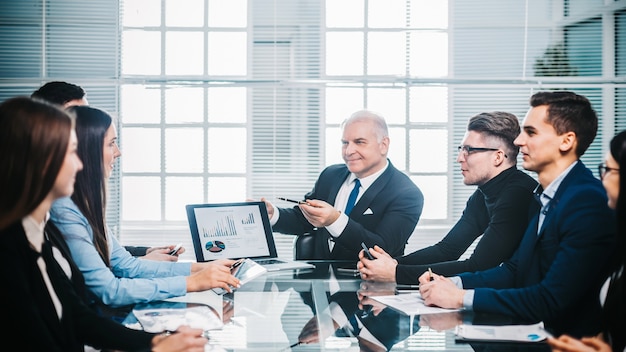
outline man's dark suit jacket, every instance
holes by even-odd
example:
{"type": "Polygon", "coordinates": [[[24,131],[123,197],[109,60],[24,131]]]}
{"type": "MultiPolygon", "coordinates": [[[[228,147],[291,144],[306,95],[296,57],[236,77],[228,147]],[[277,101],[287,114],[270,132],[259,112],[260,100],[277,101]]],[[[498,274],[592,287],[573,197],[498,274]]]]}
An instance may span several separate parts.
{"type": "MultiPolygon", "coordinates": [[[[62,305],[62,319],[59,319],[36,261],[40,254],[32,249],[20,221],[0,231],[0,246],[3,250],[3,254],[0,258],[0,274],[5,284],[0,295],[0,306],[6,323],[0,334],[6,340],[13,340],[17,337],[18,350],[29,351],[84,351],[84,344],[123,350],[149,350],[153,334],[129,329],[107,318],[101,317],[83,303],[82,298],[75,292],[75,288],[53,257],[51,252],[43,254],[49,278],[62,305]]],[[[66,257],[72,266],[72,259],[66,257]]]]}
{"type": "MultiPolygon", "coordinates": [[[[335,243],[332,254],[329,249],[328,240],[331,236],[325,228],[314,228],[305,218],[298,207],[280,210],[279,221],[272,227],[275,232],[299,235],[310,232],[314,237],[313,257],[308,259],[358,260],[358,254],[361,249],[361,241],[369,247],[377,245],[383,248],[392,256],[399,256],[403,254],[406,244],[420,217],[423,206],[423,195],[417,186],[411,181],[407,175],[397,169],[390,162],[388,167],[360,198],[349,215],[350,219],[346,227],[339,237],[334,239],[335,243]]],[[[333,205],[338,192],[350,172],[345,164],[336,164],[328,167],[322,171],[311,192],[305,195],[304,199],[318,199],[333,205]]]]}
{"type": "Polygon", "coordinates": [[[541,231],[537,234],[539,210],[534,215],[518,248],[512,258],[498,267],[481,272],[460,274],[464,288],[475,288],[473,307],[475,312],[501,313],[529,322],[542,321],[557,334],[567,333],[578,337],[595,335],[601,331],[601,309],[599,301],[599,290],[608,273],[608,261],[614,246],[616,235],[616,224],[613,211],[608,207],[606,193],[601,183],[580,160],[562,181],[554,197],[549,203],[541,231]]]}

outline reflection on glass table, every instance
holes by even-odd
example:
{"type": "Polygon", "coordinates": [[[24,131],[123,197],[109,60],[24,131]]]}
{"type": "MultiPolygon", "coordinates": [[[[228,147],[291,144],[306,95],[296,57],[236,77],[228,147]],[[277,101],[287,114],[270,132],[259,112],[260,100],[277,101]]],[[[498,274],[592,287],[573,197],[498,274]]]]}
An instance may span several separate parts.
{"type": "MultiPolygon", "coordinates": [[[[394,284],[382,284],[362,281],[357,277],[338,274],[337,267],[347,268],[356,263],[323,263],[315,262],[316,270],[292,271],[268,273],[251,281],[234,292],[219,296],[210,290],[175,299],[168,303],[189,302],[206,304],[216,310],[223,322],[223,327],[207,331],[209,342],[207,350],[216,351],[425,351],[548,351],[547,344],[461,343],[455,339],[454,328],[461,323],[484,324],[511,324],[505,317],[475,316],[469,312],[456,312],[415,316],[408,315],[384,305],[372,298],[378,295],[392,295],[399,291],[394,284]]],[[[137,322],[133,314],[129,314],[124,323],[137,322]]]]}

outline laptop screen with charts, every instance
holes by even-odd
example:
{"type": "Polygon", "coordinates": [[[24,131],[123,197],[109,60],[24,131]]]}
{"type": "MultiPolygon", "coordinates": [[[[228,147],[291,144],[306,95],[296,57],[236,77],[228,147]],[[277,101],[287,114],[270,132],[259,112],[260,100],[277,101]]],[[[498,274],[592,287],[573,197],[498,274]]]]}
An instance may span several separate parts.
{"type": "Polygon", "coordinates": [[[249,258],[262,265],[269,271],[294,269],[315,268],[312,264],[279,258],[277,258],[277,252],[267,210],[264,202],[240,202],[232,203],[194,204],[186,205],[186,211],[191,233],[196,259],[199,263],[219,259],[249,258]]]}

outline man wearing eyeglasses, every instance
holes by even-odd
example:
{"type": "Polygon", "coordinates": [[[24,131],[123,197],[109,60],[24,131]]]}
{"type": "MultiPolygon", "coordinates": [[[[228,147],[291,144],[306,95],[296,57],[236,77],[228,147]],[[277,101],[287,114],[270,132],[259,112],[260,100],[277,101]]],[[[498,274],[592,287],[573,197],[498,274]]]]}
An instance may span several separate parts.
{"type": "Polygon", "coordinates": [[[547,329],[558,335],[565,333],[577,337],[597,335],[602,329],[602,313],[598,295],[604,280],[609,275],[609,261],[615,245],[616,232],[614,214],[607,204],[607,195],[601,183],[579,159],[595,138],[598,124],[597,115],[586,97],[567,91],[536,92],[530,99],[531,106],[524,119],[522,133],[514,140],[523,156],[523,168],[536,172],[540,186],[537,190],[539,201],[533,212],[531,220],[517,250],[509,260],[494,268],[449,278],[427,272],[420,276],[420,292],[426,304],[449,308],[461,308],[470,309],[477,313],[494,313],[508,316],[526,323],[544,322],[547,329]]]}
{"type": "Polygon", "coordinates": [[[441,275],[451,275],[469,271],[483,270],[496,266],[509,258],[518,246],[528,222],[528,211],[537,183],[534,179],[516,167],[516,162],[519,148],[512,143],[521,131],[516,115],[504,112],[484,112],[470,118],[466,133],[458,150],[457,158],[463,178],[464,184],[479,186],[470,197],[460,219],[440,242],[407,255],[394,259],[382,248],[375,246],[371,252],[377,260],[369,260],[361,255],[358,265],[362,278],[368,280],[416,284],[419,276],[430,268],[441,275]],[[458,260],[474,241],[482,235],[470,257],[465,260],[458,260]]]}

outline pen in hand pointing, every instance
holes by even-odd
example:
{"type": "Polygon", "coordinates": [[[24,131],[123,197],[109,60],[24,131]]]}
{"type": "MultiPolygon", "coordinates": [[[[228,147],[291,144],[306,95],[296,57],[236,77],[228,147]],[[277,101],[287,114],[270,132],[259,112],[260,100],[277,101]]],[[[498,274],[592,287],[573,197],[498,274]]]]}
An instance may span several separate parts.
{"type": "Polygon", "coordinates": [[[429,281],[434,281],[434,278],[433,273],[431,268],[428,268],[429,276],[429,281]]]}
{"type": "Polygon", "coordinates": [[[293,203],[300,204],[307,204],[307,202],[303,200],[300,200],[300,201],[287,198],[281,197],[277,197],[277,199],[293,203]]]}

